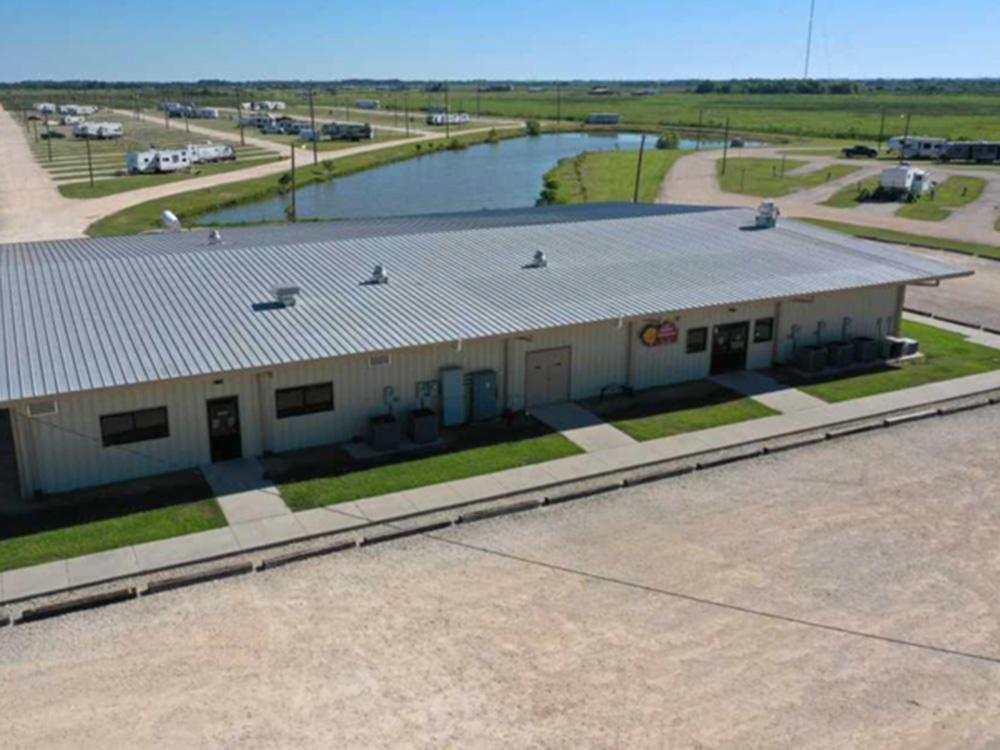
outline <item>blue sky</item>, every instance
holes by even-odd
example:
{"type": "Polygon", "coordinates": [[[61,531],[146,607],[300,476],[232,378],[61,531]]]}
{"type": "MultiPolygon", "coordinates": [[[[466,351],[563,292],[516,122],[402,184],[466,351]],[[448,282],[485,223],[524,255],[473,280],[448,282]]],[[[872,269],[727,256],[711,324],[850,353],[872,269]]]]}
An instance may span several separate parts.
{"type": "MultiPolygon", "coordinates": [[[[629,4],[594,0],[454,0],[447,2],[308,0],[246,0],[230,3],[213,0],[104,0],[85,2],[78,0],[0,0],[0,80],[87,78],[111,80],[280,79],[334,79],[351,77],[448,78],[574,78],[797,77],[802,73],[809,0],[705,0],[698,2],[635,0],[629,4]]],[[[997,39],[1000,34],[1000,2],[994,0],[818,0],[811,72],[816,77],[1000,76],[997,39]]]]}

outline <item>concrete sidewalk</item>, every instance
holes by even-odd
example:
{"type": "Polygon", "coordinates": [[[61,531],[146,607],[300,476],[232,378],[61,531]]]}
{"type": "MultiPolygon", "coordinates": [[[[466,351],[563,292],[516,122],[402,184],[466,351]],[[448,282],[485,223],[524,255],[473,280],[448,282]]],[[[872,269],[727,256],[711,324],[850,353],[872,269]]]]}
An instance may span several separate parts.
{"type": "Polygon", "coordinates": [[[820,407],[827,406],[826,402],[797,389],[782,384],[760,372],[750,371],[741,371],[712,377],[709,380],[728,389],[744,395],[782,414],[794,413],[820,407]]]}
{"type": "Polygon", "coordinates": [[[558,431],[565,437],[589,453],[628,446],[637,443],[634,439],[604,421],[588,410],[573,402],[565,402],[536,407],[531,410],[531,415],[546,425],[558,431]]]}
{"type": "MultiPolygon", "coordinates": [[[[5,572],[0,577],[0,603],[58,592],[66,589],[204,561],[236,553],[257,550],[278,544],[341,531],[355,530],[427,512],[445,510],[528,491],[543,490],[563,483],[597,478],[617,471],[636,469],[667,461],[876,417],[1000,389],[1000,370],[833,404],[826,404],[755,420],[639,443],[612,445],[580,455],[476,477],[296,513],[286,512],[237,523],[233,526],[5,572]]],[[[270,489],[257,487],[255,491],[270,493],[270,489]]]]}

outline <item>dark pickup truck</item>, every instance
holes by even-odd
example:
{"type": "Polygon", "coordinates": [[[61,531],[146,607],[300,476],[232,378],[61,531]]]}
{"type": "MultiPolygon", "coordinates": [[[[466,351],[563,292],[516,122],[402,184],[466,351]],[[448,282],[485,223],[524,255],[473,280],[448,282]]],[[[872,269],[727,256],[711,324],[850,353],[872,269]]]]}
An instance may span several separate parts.
{"type": "Polygon", "coordinates": [[[842,149],[841,155],[845,158],[861,157],[872,158],[876,158],[879,153],[877,149],[861,145],[856,145],[842,149]]]}

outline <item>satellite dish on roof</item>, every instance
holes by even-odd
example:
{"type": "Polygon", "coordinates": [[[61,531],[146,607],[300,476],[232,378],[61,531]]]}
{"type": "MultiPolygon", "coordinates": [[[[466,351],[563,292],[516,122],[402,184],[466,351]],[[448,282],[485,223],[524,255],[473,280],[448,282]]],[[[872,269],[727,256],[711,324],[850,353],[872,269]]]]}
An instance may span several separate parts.
{"type": "Polygon", "coordinates": [[[160,221],[165,230],[173,232],[179,231],[181,227],[180,221],[174,213],[169,210],[164,210],[160,216],[160,221]]]}

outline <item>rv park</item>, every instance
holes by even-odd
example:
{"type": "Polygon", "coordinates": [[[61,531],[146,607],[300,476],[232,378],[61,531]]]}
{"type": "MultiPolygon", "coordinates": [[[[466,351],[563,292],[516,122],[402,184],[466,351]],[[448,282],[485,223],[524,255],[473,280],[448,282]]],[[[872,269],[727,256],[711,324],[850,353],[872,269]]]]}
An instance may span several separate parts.
{"type": "MultiPolygon", "coordinates": [[[[5,747],[375,747],[994,748],[1000,741],[1000,468],[1000,80],[957,76],[811,76],[821,60],[811,4],[804,76],[765,77],[745,53],[746,70],[695,78],[416,77],[226,77],[171,83],[0,74],[0,665],[5,747]]],[[[392,49],[372,36],[376,59],[392,49]]]]}

